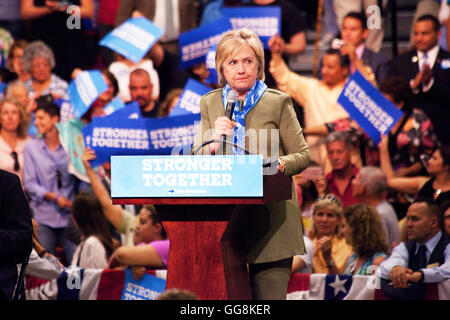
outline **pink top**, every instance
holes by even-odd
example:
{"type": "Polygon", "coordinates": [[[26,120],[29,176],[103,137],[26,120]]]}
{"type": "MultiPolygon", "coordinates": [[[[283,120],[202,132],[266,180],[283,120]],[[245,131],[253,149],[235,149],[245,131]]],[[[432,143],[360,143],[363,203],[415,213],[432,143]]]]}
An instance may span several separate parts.
{"type": "Polygon", "coordinates": [[[137,246],[152,245],[150,246],[154,247],[157,252],[161,258],[163,262],[165,267],[167,267],[168,261],[169,249],[170,243],[169,239],[164,239],[166,240],[159,240],[153,241],[148,243],[142,242],[136,245],[137,246]]]}
{"type": "Polygon", "coordinates": [[[18,175],[20,179],[23,187],[23,176],[24,156],[23,158],[24,148],[25,144],[31,139],[29,138],[17,140],[17,144],[15,150],[13,150],[11,148],[3,139],[0,135],[0,169],[2,169],[18,175]],[[14,159],[11,155],[12,151],[16,151],[18,156],[18,160],[20,167],[19,171],[14,171],[14,159]]]}

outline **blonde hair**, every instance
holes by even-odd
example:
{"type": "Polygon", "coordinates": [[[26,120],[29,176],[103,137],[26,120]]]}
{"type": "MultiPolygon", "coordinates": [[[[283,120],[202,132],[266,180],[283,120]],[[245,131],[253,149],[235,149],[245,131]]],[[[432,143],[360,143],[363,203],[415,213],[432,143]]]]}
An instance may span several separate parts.
{"type": "MultiPolygon", "coordinates": [[[[339,238],[343,237],[342,236],[340,230],[341,221],[343,214],[343,209],[342,202],[335,195],[330,193],[325,195],[318,198],[315,203],[313,209],[313,216],[319,211],[324,208],[332,211],[337,215],[338,221],[335,231],[335,235],[339,238]]],[[[316,226],[313,224],[314,235],[318,235],[317,234],[316,226]]]]}
{"type": "MultiPolygon", "coordinates": [[[[4,98],[0,103],[0,113],[2,112],[3,106],[7,103],[13,104],[14,105],[18,108],[20,117],[20,121],[17,130],[17,134],[19,138],[23,139],[27,137],[28,135],[28,128],[30,121],[30,116],[27,112],[25,106],[16,99],[9,97],[8,98],[4,98]]],[[[0,121],[0,132],[2,128],[0,121]]]]}
{"type": "Polygon", "coordinates": [[[216,50],[215,63],[218,76],[218,81],[220,86],[225,86],[227,83],[223,73],[222,66],[225,60],[237,52],[243,45],[248,44],[254,51],[258,64],[258,70],[257,79],[264,81],[265,77],[264,70],[264,51],[262,42],[254,32],[245,28],[233,30],[227,32],[218,43],[216,50]]]}

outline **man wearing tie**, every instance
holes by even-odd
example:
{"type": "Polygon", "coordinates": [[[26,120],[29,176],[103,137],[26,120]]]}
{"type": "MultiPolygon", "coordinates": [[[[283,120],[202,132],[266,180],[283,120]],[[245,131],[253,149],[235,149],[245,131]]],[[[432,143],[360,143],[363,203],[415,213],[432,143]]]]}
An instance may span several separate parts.
{"type": "Polygon", "coordinates": [[[411,89],[415,96],[416,106],[424,111],[429,117],[433,123],[436,132],[441,139],[446,136],[446,131],[450,125],[450,108],[446,97],[450,91],[450,53],[439,47],[438,42],[440,34],[440,25],[438,20],[434,16],[428,15],[424,15],[417,19],[414,26],[413,37],[414,49],[399,56],[393,60],[391,74],[399,75],[409,81],[411,89]]]}
{"type": "Polygon", "coordinates": [[[408,241],[403,242],[394,248],[390,257],[382,263],[377,271],[377,275],[381,277],[381,287],[388,298],[395,299],[425,299],[425,283],[436,283],[450,278],[450,238],[441,231],[442,215],[442,210],[433,203],[425,202],[415,202],[408,208],[406,227],[408,241]]]}

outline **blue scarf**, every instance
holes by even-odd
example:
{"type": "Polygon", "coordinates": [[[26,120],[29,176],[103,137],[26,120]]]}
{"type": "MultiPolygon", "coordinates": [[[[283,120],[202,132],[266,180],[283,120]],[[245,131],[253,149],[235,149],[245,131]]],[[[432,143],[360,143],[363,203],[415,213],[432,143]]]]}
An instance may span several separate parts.
{"type": "MultiPolygon", "coordinates": [[[[238,104],[234,109],[234,110],[232,119],[238,124],[234,127],[234,132],[233,139],[234,143],[245,149],[245,119],[247,115],[259,101],[267,89],[267,85],[261,80],[257,80],[250,90],[247,93],[244,99],[242,110],[241,112],[238,104]]],[[[228,83],[223,89],[222,96],[223,94],[223,103],[225,109],[227,104],[226,102],[230,89],[228,83]]],[[[234,147],[234,153],[240,155],[244,154],[244,151],[234,147]]]]}

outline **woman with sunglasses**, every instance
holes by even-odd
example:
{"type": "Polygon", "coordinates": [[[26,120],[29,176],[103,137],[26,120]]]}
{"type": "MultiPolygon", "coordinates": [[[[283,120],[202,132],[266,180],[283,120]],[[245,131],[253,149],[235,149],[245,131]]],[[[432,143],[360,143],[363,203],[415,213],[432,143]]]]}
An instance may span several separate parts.
{"type": "Polygon", "coordinates": [[[10,99],[5,99],[0,102],[0,168],[18,175],[23,185],[23,165],[24,161],[23,157],[23,153],[25,145],[30,139],[28,135],[28,127],[30,119],[23,105],[15,99],[9,98],[10,99]]]}
{"type": "Polygon", "coordinates": [[[312,264],[314,273],[339,274],[344,273],[346,263],[352,252],[351,247],[347,244],[340,231],[340,227],[342,220],[343,208],[340,200],[332,194],[328,194],[317,199],[313,209],[313,233],[314,255],[312,264]]]}
{"type": "Polygon", "coordinates": [[[56,104],[39,104],[35,111],[35,124],[41,137],[33,139],[24,148],[24,182],[25,188],[30,198],[30,205],[34,212],[36,220],[39,224],[38,229],[39,233],[38,240],[50,253],[55,254],[55,248],[58,239],[64,250],[68,262],[71,261],[76,245],[66,237],[65,232],[71,216],[72,201],[77,191],[78,182],[75,176],[68,173],[69,156],[62,146],[59,139],[59,133],[56,126],[60,118],[60,109],[56,104]]]}

